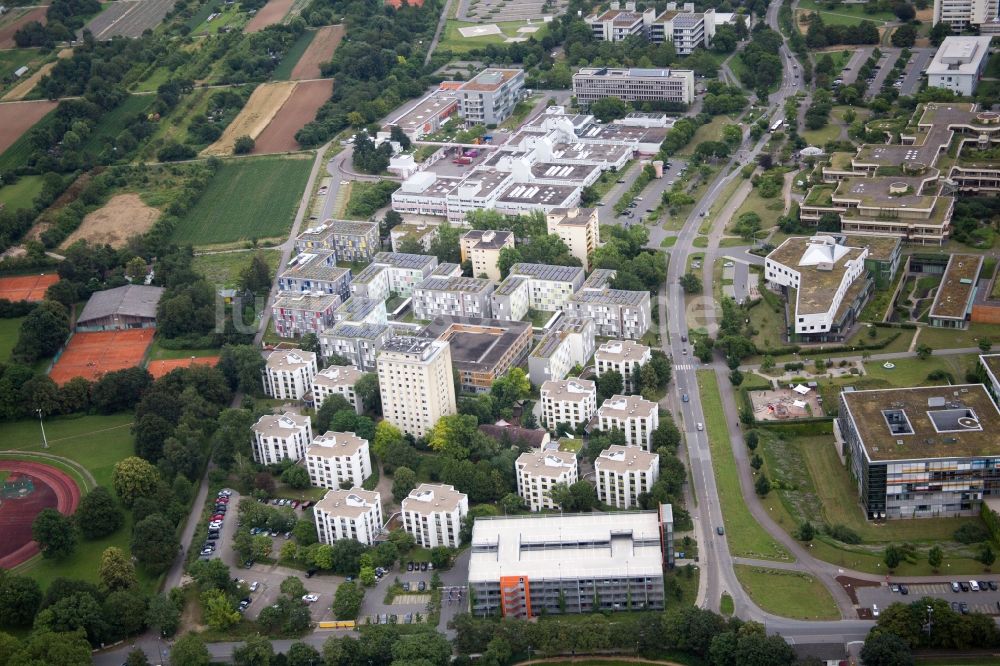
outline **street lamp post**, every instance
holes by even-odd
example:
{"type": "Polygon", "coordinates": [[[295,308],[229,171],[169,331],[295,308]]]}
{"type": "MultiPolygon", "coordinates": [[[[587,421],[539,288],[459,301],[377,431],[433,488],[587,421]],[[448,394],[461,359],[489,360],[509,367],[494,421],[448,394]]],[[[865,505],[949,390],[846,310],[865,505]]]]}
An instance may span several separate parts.
{"type": "Polygon", "coordinates": [[[44,430],[43,417],[43,413],[41,408],[37,408],[36,411],[39,417],[41,431],[43,442],[43,448],[48,449],[47,438],[44,430]]]}

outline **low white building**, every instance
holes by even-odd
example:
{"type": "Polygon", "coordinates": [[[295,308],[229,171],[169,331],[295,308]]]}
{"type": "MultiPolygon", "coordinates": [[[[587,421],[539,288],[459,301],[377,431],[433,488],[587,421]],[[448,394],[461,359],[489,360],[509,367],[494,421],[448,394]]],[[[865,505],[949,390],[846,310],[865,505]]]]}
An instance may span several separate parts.
{"type": "Polygon", "coordinates": [[[659,425],[659,417],[657,404],[634,395],[616,395],[608,399],[598,408],[599,429],[606,432],[616,428],[624,432],[627,444],[650,450],[652,434],[659,425]]]}
{"type": "Polygon", "coordinates": [[[598,500],[620,509],[638,506],[638,496],[642,493],[648,493],[659,476],[659,455],[645,451],[635,446],[612,445],[596,458],[594,463],[598,500]]]}
{"type": "Polygon", "coordinates": [[[575,453],[556,450],[523,452],[515,462],[518,494],[524,499],[530,510],[535,512],[545,509],[555,509],[559,508],[549,496],[549,492],[554,486],[562,484],[568,486],[579,481],[577,459],[575,453]]]}
{"type": "Polygon", "coordinates": [[[311,421],[310,417],[287,412],[282,415],[264,415],[251,427],[254,435],[253,450],[253,457],[256,462],[263,464],[279,463],[286,458],[296,462],[303,457],[312,439],[311,421]]]}
{"type": "Polygon", "coordinates": [[[543,426],[554,431],[559,423],[565,423],[574,428],[590,421],[597,409],[597,394],[595,382],[576,378],[562,380],[550,380],[543,383],[540,389],[543,426]]]}
{"type": "Polygon", "coordinates": [[[352,366],[329,366],[323,370],[319,371],[313,379],[313,397],[315,409],[319,410],[327,399],[333,395],[340,395],[353,405],[358,415],[364,411],[362,401],[355,391],[355,385],[364,373],[352,366]]]}
{"type": "Polygon", "coordinates": [[[271,353],[266,360],[263,376],[264,392],[270,397],[281,400],[301,400],[311,389],[313,380],[317,373],[317,359],[315,353],[296,349],[278,350],[271,353]]]}
{"type": "Polygon", "coordinates": [[[468,497],[449,485],[423,483],[402,500],[401,506],[404,529],[415,538],[417,545],[426,548],[441,546],[458,548],[460,544],[460,533],[462,520],[468,513],[468,497]]]}
{"type": "Polygon", "coordinates": [[[372,473],[372,467],[368,441],[352,433],[328,432],[314,439],[306,452],[306,465],[312,485],[332,489],[339,488],[348,483],[354,486],[360,486],[372,473]]]}
{"type": "Polygon", "coordinates": [[[651,361],[651,348],[631,340],[610,340],[600,345],[594,355],[596,374],[600,376],[608,372],[618,372],[623,377],[624,391],[629,392],[635,392],[638,387],[638,377],[640,368],[651,361]]]}
{"type": "Polygon", "coordinates": [[[357,486],[348,490],[336,489],[328,491],[321,500],[314,505],[313,512],[319,543],[330,544],[341,539],[354,539],[365,545],[374,545],[376,536],[380,533],[383,523],[383,518],[380,494],[374,491],[367,491],[357,486]]]}
{"type": "Polygon", "coordinates": [[[928,77],[928,87],[948,89],[961,96],[972,96],[988,64],[991,36],[947,36],[942,43],[925,71],[928,77]]]}

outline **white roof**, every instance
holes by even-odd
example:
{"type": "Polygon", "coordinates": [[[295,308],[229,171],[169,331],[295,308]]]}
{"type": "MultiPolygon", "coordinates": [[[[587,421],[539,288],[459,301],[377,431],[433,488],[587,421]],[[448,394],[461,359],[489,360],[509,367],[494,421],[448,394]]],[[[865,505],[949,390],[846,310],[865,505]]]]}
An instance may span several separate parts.
{"type": "Polygon", "coordinates": [[[498,581],[501,576],[525,575],[533,580],[597,577],[605,575],[662,576],[662,564],[658,515],[656,511],[523,516],[477,519],[473,528],[469,573],[469,582],[498,581]]]}
{"type": "Polygon", "coordinates": [[[797,408],[805,408],[807,403],[803,401],[799,400],[793,400],[793,406],[797,408]]]}
{"type": "Polygon", "coordinates": [[[803,385],[800,384],[793,388],[793,391],[802,395],[805,395],[809,393],[811,389],[803,385]]]}
{"type": "Polygon", "coordinates": [[[976,75],[982,62],[988,55],[991,40],[990,36],[975,37],[971,36],[948,36],[942,43],[931,62],[926,69],[927,75],[976,75]]]}
{"type": "Polygon", "coordinates": [[[827,263],[834,264],[841,258],[850,251],[850,248],[838,244],[834,238],[827,236],[813,236],[806,245],[806,249],[799,262],[798,266],[813,266],[822,263],[827,263]]]}

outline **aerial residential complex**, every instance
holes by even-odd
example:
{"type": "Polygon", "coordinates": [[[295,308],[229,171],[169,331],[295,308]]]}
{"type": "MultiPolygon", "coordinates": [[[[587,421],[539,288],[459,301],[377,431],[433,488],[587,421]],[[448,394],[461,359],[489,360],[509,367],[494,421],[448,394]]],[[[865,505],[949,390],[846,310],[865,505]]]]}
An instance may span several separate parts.
{"type": "Polygon", "coordinates": [[[545,427],[554,430],[559,423],[564,423],[574,429],[581,424],[587,424],[593,417],[597,410],[597,394],[595,381],[575,378],[564,380],[549,380],[541,385],[540,390],[542,413],[542,422],[545,427]]]}
{"type": "Polygon", "coordinates": [[[343,484],[349,483],[353,486],[360,486],[372,473],[372,467],[368,441],[357,436],[353,433],[327,432],[313,440],[306,452],[306,467],[312,485],[330,489],[341,488],[343,484]]]}
{"type": "Polygon", "coordinates": [[[594,38],[603,41],[621,41],[634,36],[641,36],[655,43],[672,42],[678,55],[688,55],[697,47],[710,48],[717,25],[734,21],[734,14],[716,13],[714,9],[708,9],[701,13],[696,13],[694,3],[684,3],[680,11],[676,2],[667,2],[665,11],[658,16],[653,8],[637,11],[635,2],[626,2],[623,10],[620,2],[610,2],[610,10],[586,17],[586,21],[591,28],[594,38]]]}
{"type": "Polygon", "coordinates": [[[635,446],[613,445],[601,452],[594,462],[595,476],[598,499],[619,509],[634,507],[639,505],[639,495],[650,492],[651,487],[659,479],[659,455],[645,451],[635,446]]]}
{"type": "Polygon", "coordinates": [[[460,544],[460,534],[462,519],[469,513],[468,497],[449,485],[424,483],[411,491],[401,504],[402,519],[405,530],[413,536],[419,546],[427,549],[441,546],[458,548],[460,544]]]}
{"type": "Polygon", "coordinates": [[[695,73],[691,70],[640,68],[583,67],[572,76],[574,94],[581,105],[588,105],[598,100],[608,97],[615,97],[630,102],[668,102],[682,104],[692,104],[695,96],[695,73]]]}
{"type": "Polygon", "coordinates": [[[622,376],[624,389],[630,393],[638,390],[638,377],[640,369],[652,359],[650,347],[635,342],[631,340],[611,340],[601,344],[594,355],[596,375],[600,376],[608,372],[617,372],[622,376]]]}
{"type": "Polygon", "coordinates": [[[648,291],[629,291],[611,288],[610,284],[617,271],[604,269],[595,269],[575,294],[570,296],[562,309],[576,316],[593,319],[595,323],[595,334],[599,336],[635,339],[639,339],[651,328],[651,299],[648,291]]]}
{"type": "Polygon", "coordinates": [[[335,323],[334,312],[343,301],[338,294],[329,294],[318,292],[280,292],[272,307],[272,317],[277,335],[284,338],[297,338],[310,333],[318,335],[335,323]]]}
{"type": "Polygon", "coordinates": [[[478,518],[473,526],[469,575],[471,611],[474,616],[494,615],[528,618],[544,614],[648,609],[657,610],[664,608],[663,571],[673,560],[673,528],[671,507],[665,504],[660,511],[574,514],[544,514],[532,516],[478,518]]]}
{"type": "Polygon", "coordinates": [[[256,462],[266,465],[280,462],[284,460],[298,461],[304,456],[312,438],[311,420],[309,416],[304,416],[285,411],[284,415],[263,415],[251,428],[254,436],[253,447],[253,457],[256,462]]]}
{"type": "Polygon", "coordinates": [[[557,485],[569,486],[578,481],[578,467],[575,453],[556,450],[539,450],[522,453],[515,462],[518,494],[522,497],[530,510],[536,512],[545,509],[559,509],[548,493],[557,485]]]}
{"type": "Polygon", "coordinates": [[[457,373],[463,391],[478,393],[488,392],[496,379],[504,375],[512,368],[522,364],[528,353],[532,342],[531,326],[525,322],[463,317],[437,317],[419,333],[424,337],[447,342],[450,347],[450,367],[448,377],[452,381],[452,369],[457,373]]]}
{"type": "Polygon", "coordinates": [[[546,216],[547,233],[557,235],[566,245],[573,256],[580,260],[584,270],[590,270],[590,256],[600,244],[599,222],[596,208],[573,208],[569,209],[553,209],[546,216]]]}
{"type": "Polygon", "coordinates": [[[841,392],[838,428],[868,519],[895,519],[978,514],[980,504],[984,499],[1000,495],[1000,442],[996,435],[1000,427],[1000,412],[983,384],[841,392]]]}
{"type": "Polygon", "coordinates": [[[315,353],[297,349],[273,351],[266,359],[263,375],[264,393],[270,397],[281,400],[301,400],[310,390],[317,372],[317,361],[315,353]]]}
{"type": "Polygon", "coordinates": [[[319,337],[323,357],[329,358],[335,355],[345,358],[352,365],[364,372],[374,372],[376,368],[376,358],[379,351],[391,336],[390,328],[385,324],[357,324],[341,322],[322,332],[319,337]]]}
{"type": "Polygon", "coordinates": [[[319,543],[330,544],[339,539],[354,539],[365,545],[374,545],[376,536],[382,531],[383,519],[380,493],[373,491],[367,491],[357,486],[348,490],[336,489],[329,490],[320,501],[314,505],[313,512],[319,543]]]}
{"type": "Polygon", "coordinates": [[[491,297],[495,284],[489,279],[466,277],[439,277],[431,275],[414,288],[412,304],[414,315],[417,319],[429,320],[439,316],[447,316],[487,318],[491,316],[491,297]]]}
{"type": "Polygon", "coordinates": [[[518,320],[523,318],[529,309],[552,312],[564,309],[565,302],[584,284],[585,274],[583,268],[537,264],[518,263],[512,266],[506,279],[498,285],[492,296],[492,308],[494,317],[500,319],[518,320]]]}
{"type": "Polygon", "coordinates": [[[455,389],[452,375],[450,346],[447,341],[413,337],[398,337],[386,341],[377,356],[377,366],[384,419],[404,432],[418,437],[426,435],[442,416],[456,413],[455,389]]]}
{"type": "Polygon", "coordinates": [[[371,260],[372,256],[380,250],[378,224],[373,222],[330,219],[321,224],[307,229],[298,236],[295,244],[297,252],[309,252],[317,250],[333,251],[336,257],[335,261],[352,262],[371,260]]]}
{"type": "Polygon", "coordinates": [[[336,253],[331,250],[311,250],[301,252],[291,259],[286,269],[277,278],[279,290],[285,292],[321,292],[327,294],[336,294],[346,300],[350,294],[350,270],[336,266],[336,253]]]}

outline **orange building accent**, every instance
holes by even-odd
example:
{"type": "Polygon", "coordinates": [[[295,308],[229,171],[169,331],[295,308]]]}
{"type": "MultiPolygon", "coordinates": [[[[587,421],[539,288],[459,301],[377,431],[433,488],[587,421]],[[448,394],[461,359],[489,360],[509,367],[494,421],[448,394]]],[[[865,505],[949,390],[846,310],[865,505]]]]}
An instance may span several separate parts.
{"type": "Polygon", "coordinates": [[[504,617],[532,617],[530,597],[530,587],[529,578],[522,576],[500,576],[501,610],[504,617]]]}
{"type": "Polygon", "coordinates": [[[971,313],[971,321],[977,323],[1000,324],[1000,304],[996,301],[992,301],[987,303],[974,304],[971,313]]]}

